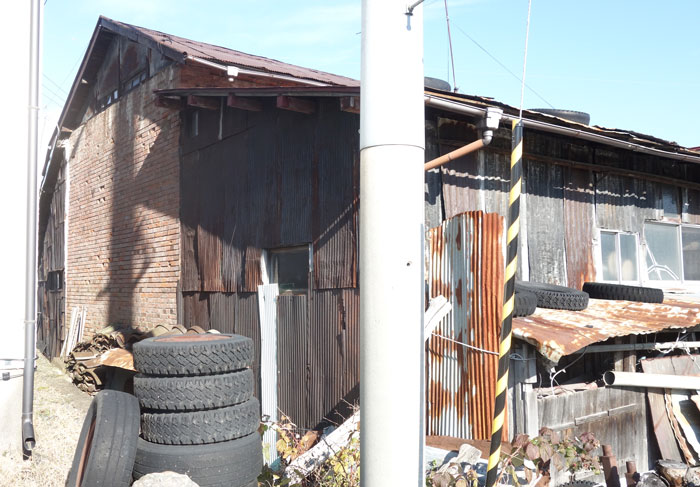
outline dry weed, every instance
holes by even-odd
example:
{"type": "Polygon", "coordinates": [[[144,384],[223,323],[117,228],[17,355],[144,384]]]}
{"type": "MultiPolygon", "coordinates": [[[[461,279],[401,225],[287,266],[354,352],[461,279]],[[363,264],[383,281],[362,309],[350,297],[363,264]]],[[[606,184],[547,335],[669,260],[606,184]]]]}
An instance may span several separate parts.
{"type": "Polygon", "coordinates": [[[83,393],[73,386],[67,376],[40,355],[35,376],[34,413],[34,424],[37,443],[30,460],[23,460],[20,452],[10,452],[0,455],[0,485],[16,487],[43,487],[64,486],[84,417],[91,400],[89,396],[83,393]]]}

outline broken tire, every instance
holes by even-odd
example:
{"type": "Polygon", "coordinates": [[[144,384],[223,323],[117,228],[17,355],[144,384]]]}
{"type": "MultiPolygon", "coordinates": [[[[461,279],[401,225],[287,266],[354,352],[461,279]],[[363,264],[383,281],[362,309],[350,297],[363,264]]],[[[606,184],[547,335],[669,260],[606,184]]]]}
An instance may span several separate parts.
{"type": "Polygon", "coordinates": [[[597,299],[620,300],[654,303],[662,303],[664,299],[664,294],[662,289],[606,283],[586,282],[583,286],[583,291],[587,292],[591,298],[597,299]]]}
{"type": "Polygon", "coordinates": [[[149,409],[168,411],[191,411],[224,407],[242,403],[252,398],[254,377],[252,369],[244,369],[239,371],[223,374],[203,376],[166,377],[146,376],[139,374],[134,378],[134,394],[139,400],[141,407],[149,409]]]}
{"type": "Polygon", "coordinates": [[[203,445],[161,445],[138,438],[136,457],[134,468],[134,480],[150,473],[168,470],[188,475],[192,480],[202,487],[245,487],[256,479],[262,468],[262,448],[260,435],[256,432],[245,437],[230,441],[203,445]]]}
{"type": "Polygon", "coordinates": [[[132,471],[134,464],[139,427],[139,402],[134,396],[119,391],[103,390],[96,395],[87,412],[79,438],[72,465],[66,483],[66,487],[95,486],[130,486],[132,471]]]}
{"type": "Polygon", "coordinates": [[[244,403],[228,407],[200,411],[171,413],[145,412],[141,414],[141,432],[144,439],[150,442],[162,444],[185,445],[205,444],[226,441],[249,435],[258,429],[260,421],[260,408],[258,400],[253,398],[244,403]]]}
{"type": "Polygon", "coordinates": [[[203,334],[195,335],[164,336],[149,338],[136,343],[133,348],[134,366],[139,372],[150,375],[169,376],[186,376],[216,374],[225,373],[246,368],[252,365],[253,357],[253,341],[249,338],[232,334],[203,334]]]}
{"type": "Polygon", "coordinates": [[[514,302],[513,317],[524,317],[532,315],[536,309],[538,300],[536,295],[530,292],[516,292],[514,296],[514,302]]]}
{"type": "Polygon", "coordinates": [[[523,281],[517,281],[515,285],[516,293],[525,292],[531,292],[537,296],[537,307],[555,309],[578,311],[585,309],[588,305],[589,297],[587,293],[568,287],[539,283],[523,281]]]}

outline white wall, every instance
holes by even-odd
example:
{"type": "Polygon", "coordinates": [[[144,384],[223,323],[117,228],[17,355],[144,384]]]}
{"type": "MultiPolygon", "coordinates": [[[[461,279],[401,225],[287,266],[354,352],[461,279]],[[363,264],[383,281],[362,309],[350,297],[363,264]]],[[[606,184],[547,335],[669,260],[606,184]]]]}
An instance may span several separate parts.
{"type": "MultiPolygon", "coordinates": [[[[26,194],[27,134],[29,94],[29,45],[30,1],[4,2],[3,9],[3,27],[0,31],[0,45],[6,46],[3,50],[3,75],[0,79],[0,90],[3,94],[3,112],[0,118],[0,158],[2,169],[0,180],[0,211],[2,226],[0,242],[0,307],[2,314],[0,325],[0,372],[21,373],[22,361],[15,364],[16,370],[7,370],[2,359],[23,358],[24,348],[24,297],[26,245],[26,194]]],[[[22,376],[5,381],[0,379],[0,452],[21,447],[21,404],[22,376]]]]}

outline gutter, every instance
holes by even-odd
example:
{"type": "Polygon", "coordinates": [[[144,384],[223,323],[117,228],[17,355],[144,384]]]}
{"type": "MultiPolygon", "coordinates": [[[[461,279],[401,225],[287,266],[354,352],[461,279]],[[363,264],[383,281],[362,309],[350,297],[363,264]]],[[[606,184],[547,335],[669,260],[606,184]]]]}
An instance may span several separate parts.
{"type": "MultiPolygon", "coordinates": [[[[700,164],[700,156],[677,153],[649,147],[634,143],[619,140],[605,135],[595,134],[579,129],[564,127],[546,122],[529,119],[522,119],[525,127],[552,133],[569,136],[637,152],[693,163],[700,164]]],[[[487,112],[488,108],[477,108],[453,101],[446,100],[430,95],[425,95],[426,106],[443,109],[452,112],[481,117],[487,112]]],[[[503,114],[503,120],[520,120],[516,115],[503,114]]]]}

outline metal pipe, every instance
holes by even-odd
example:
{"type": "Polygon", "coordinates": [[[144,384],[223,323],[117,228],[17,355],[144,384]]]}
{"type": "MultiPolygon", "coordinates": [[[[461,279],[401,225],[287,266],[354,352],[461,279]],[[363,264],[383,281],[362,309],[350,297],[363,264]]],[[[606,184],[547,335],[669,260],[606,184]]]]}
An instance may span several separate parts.
{"type": "Polygon", "coordinates": [[[479,139],[460,148],[443,155],[424,164],[424,170],[427,171],[445,164],[453,160],[483,148],[486,144],[483,139],[479,139]]]}
{"type": "Polygon", "coordinates": [[[25,297],[25,347],[22,413],[22,440],[24,452],[31,452],[35,445],[35,438],[33,424],[33,403],[35,343],[36,335],[35,325],[36,311],[36,260],[37,204],[36,200],[37,194],[36,182],[37,178],[37,149],[40,61],[39,51],[40,47],[40,0],[31,0],[30,50],[30,75],[27,178],[26,270],[25,297]]]}
{"type": "Polygon", "coordinates": [[[405,16],[406,3],[402,0],[362,0],[362,37],[360,137],[360,300],[360,391],[362,412],[361,457],[361,486],[378,487],[388,484],[415,487],[423,485],[424,403],[424,248],[424,177],[425,149],[422,7],[416,8],[410,18],[405,16]]]}
{"type": "Polygon", "coordinates": [[[606,386],[628,386],[652,388],[677,389],[693,390],[700,389],[700,377],[684,375],[677,375],[657,374],[628,372],[608,371],[603,376],[603,380],[606,386]]]}
{"type": "MultiPolygon", "coordinates": [[[[523,119],[525,127],[573,137],[633,151],[687,162],[700,164],[700,156],[670,152],[616,139],[605,135],[591,133],[580,129],[559,126],[554,124],[528,119],[523,119]]],[[[426,105],[458,113],[475,116],[483,116],[487,109],[468,106],[455,101],[440,99],[430,95],[425,95],[425,101],[426,105]]],[[[504,114],[503,118],[507,120],[518,120],[518,116],[504,114]]]]}
{"type": "Polygon", "coordinates": [[[490,107],[485,112],[485,117],[479,123],[479,127],[482,132],[481,138],[449,153],[425,163],[424,168],[425,171],[438,167],[453,160],[478,150],[490,144],[493,137],[493,131],[497,129],[502,115],[502,110],[490,107]]]}

